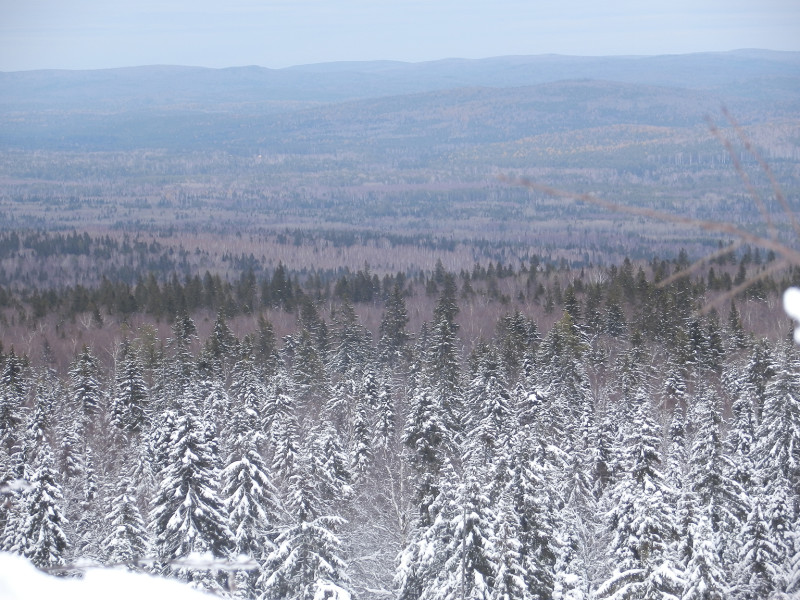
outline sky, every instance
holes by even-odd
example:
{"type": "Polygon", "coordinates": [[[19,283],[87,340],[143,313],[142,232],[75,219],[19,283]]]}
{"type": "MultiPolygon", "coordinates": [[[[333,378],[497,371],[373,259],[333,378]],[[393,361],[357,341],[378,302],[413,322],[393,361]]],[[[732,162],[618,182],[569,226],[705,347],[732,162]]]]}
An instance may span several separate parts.
{"type": "Polygon", "coordinates": [[[653,55],[754,48],[800,51],[800,0],[293,0],[0,0],[0,71],[43,69],[92,69],[155,64],[168,64],[216,67],[255,65],[273,68],[342,60],[398,60],[414,62],[456,57],[473,58],[518,54],[619,55],[653,55]]]}

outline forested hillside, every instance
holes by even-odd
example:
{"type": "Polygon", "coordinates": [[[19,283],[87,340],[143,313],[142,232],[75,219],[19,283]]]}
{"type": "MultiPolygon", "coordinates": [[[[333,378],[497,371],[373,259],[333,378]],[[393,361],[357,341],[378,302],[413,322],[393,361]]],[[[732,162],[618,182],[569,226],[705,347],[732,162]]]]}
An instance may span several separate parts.
{"type": "MultiPolygon", "coordinates": [[[[797,502],[800,483],[800,355],[788,339],[789,321],[777,315],[772,340],[752,333],[736,303],[768,314],[769,285],[703,316],[696,311],[720,301],[706,278],[688,275],[659,284],[689,262],[659,261],[637,268],[627,262],[590,281],[587,275],[530,267],[524,277],[548,283],[547,328],[528,315],[538,301],[492,296],[484,278],[498,282],[497,270],[467,278],[441,269],[426,282],[395,280],[386,294],[367,300],[340,292],[326,314],[301,288],[295,302],[275,309],[295,321],[291,332],[279,337],[263,312],[254,331],[241,337],[232,332],[222,307],[209,333],[199,337],[196,322],[185,312],[172,319],[170,333],[161,339],[152,328],[124,329],[111,345],[90,342],[77,349],[67,370],[59,371],[47,354],[30,357],[5,347],[0,382],[1,461],[6,499],[2,509],[3,548],[29,557],[38,567],[69,573],[88,561],[162,573],[215,593],[241,598],[312,598],[317,592],[368,598],[656,598],[757,598],[798,589],[797,502]],[[479,336],[463,331],[477,296],[506,311],[479,336]],[[360,321],[356,306],[381,306],[380,324],[374,334],[360,321]],[[409,309],[432,294],[433,302],[420,327],[409,328],[409,309]],[[223,567],[240,554],[250,561],[251,570],[223,567]]],[[[118,318],[104,305],[97,314],[109,321],[118,318]]],[[[724,259],[715,261],[717,272],[729,273],[724,259]]]]}

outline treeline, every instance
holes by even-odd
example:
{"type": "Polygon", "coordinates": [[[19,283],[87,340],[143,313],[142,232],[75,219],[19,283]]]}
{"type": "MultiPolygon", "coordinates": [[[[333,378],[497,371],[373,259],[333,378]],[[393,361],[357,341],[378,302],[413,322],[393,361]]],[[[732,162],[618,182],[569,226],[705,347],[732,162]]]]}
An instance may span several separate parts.
{"type": "MultiPolygon", "coordinates": [[[[626,258],[618,267],[573,269],[565,262],[535,256],[528,262],[515,265],[491,262],[450,274],[439,260],[431,272],[376,274],[367,265],[353,272],[344,267],[336,271],[294,270],[281,263],[271,271],[252,255],[239,261],[246,268],[233,280],[211,273],[178,276],[174,271],[167,277],[153,271],[133,283],[103,275],[98,286],[48,287],[45,282],[20,291],[0,285],[0,324],[30,326],[53,315],[59,323],[74,321],[78,316],[91,315],[97,325],[108,319],[121,323],[139,315],[170,322],[176,314],[219,313],[231,318],[274,310],[297,313],[305,306],[341,303],[384,305],[396,289],[411,303],[415,297],[437,298],[447,277],[451,277],[463,301],[508,307],[533,306],[546,315],[565,308],[582,317],[591,331],[618,334],[630,327],[645,334],[664,335],[676,318],[685,318],[706,296],[720,295],[750,284],[735,295],[734,300],[760,300],[777,297],[782,289],[800,283],[800,267],[777,273],[763,273],[774,262],[774,254],[762,256],[759,250],[747,247],[725,253],[723,249],[701,269],[688,270],[691,262],[683,250],[673,260],[654,259],[648,263],[634,263],[626,258]]],[[[20,239],[20,244],[46,243],[46,237],[20,239]]],[[[69,235],[60,239],[55,245],[86,237],[69,235]]],[[[135,248],[136,243],[125,241],[121,247],[135,248]]]]}

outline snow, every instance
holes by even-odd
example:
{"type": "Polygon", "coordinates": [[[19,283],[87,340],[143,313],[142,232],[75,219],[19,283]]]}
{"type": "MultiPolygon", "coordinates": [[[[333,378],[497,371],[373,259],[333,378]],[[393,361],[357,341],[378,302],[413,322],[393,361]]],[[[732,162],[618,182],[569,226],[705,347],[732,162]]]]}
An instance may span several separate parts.
{"type": "Polygon", "coordinates": [[[56,598],[61,600],[139,600],[150,598],[168,598],[172,600],[208,600],[212,597],[190,588],[184,583],[139,573],[132,573],[122,569],[88,569],[82,579],[57,577],[45,573],[36,569],[30,562],[20,556],[0,552],[0,597],[4,600],[22,600],[56,598]]]}

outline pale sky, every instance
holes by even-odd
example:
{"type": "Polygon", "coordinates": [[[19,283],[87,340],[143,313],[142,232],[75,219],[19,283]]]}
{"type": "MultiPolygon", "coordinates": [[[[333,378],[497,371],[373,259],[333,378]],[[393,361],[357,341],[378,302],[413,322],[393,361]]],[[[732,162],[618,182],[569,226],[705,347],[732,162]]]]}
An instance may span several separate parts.
{"type": "Polygon", "coordinates": [[[800,50],[800,0],[787,0],[295,0],[41,0],[0,0],[0,71],[49,68],[86,69],[156,64],[192,65],[214,67],[257,65],[274,68],[327,61],[392,59],[413,62],[453,57],[476,58],[514,54],[643,55],[758,48],[777,50],[800,50]]]}

